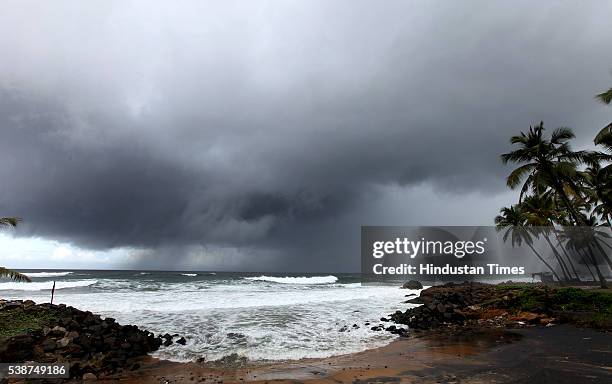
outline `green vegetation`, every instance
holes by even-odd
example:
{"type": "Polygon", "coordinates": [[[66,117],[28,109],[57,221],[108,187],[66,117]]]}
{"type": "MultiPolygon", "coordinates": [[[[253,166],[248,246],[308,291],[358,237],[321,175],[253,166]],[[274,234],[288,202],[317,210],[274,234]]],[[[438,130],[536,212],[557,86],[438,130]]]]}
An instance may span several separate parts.
{"type": "Polygon", "coordinates": [[[552,297],[553,305],[560,307],[561,310],[576,311],[597,311],[612,314],[612,292],[608,291],[592,291],[575,288],[565,288],[563,289],[558,289],[552,297]]]}
{"type": "MultiPolygon", "coordinates": [[[[518,165],[508,176],[506,181],[509,188],[520,190],[518,202],[512,206],[502,208],[495,221],[498,230],[504,231],[503,240],[512,242],[512,246],[528,246],[534,254],[546,267],[558,282],[580,282],[581,278],[577,267],[585,266],[593,279],[597,280],[603,288],[607,287],[602,264],[612,269],[610,237],[609,231],[598,230],[597,227],[611,227],[612,218],[612,123],[602,129],[594,139],[597,151],[574,151],[569,144],[575,136],[571,129],[563,127],[553,130],[549,136],[545,134],[544,123],[540,123],[509,139],[514,149],[500,156],[504,164],[513,163],[518,165]],[[550,248],[552,259],[547,259],[547,255],[533,246],[536,239],[544,239],[550,248]]],[[[595,97],[606,104],[610,104],[611,89],[595,97]]]]}
{"type": "Polygon", "coordinates": [[[511,294],[512,298],[510,308],[517,310],[533,312],[570,311],[579,311],[598,312],[603,315],[612,316],[612,290],[606,289],[583,289],[572,287],[558,288],[518,285],[500,285],[495,288],[501,290],[501,294],[511,294]]]}
{"type": "Polygon", "coordinates": [[[25,309],[19,308],[10,310],[0,311],[0,338],[6,338],[39,330],[54,323],[57,320],[53,314],[48,311],[33,307],[25,309]]]}

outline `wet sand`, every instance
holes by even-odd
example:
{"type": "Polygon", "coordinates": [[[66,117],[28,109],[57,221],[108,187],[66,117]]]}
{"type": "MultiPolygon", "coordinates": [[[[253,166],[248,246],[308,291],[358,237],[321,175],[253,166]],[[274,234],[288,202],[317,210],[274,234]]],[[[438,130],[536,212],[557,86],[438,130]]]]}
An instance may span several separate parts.
{"type": "Polygon", "coordinates": [[[384,347],[353,354],[321,359],[309,359],[292,362],[283,362],[252,364],[239,368],[216,367],[203,363],[177,363],[148,358],[142,362],[142,369],[116,377],[99,380],[105,382],[138,383],[233,383],[255,382],[295,383],[308,382],[313,384],[322,383],[499,383],[596,383],[612,382],[612,334],[589,329],[582,329],[567,325],[510,330],[488,329],[477,331],[463,331],[459,334],[433,334],[398,340],[384,347]]]}

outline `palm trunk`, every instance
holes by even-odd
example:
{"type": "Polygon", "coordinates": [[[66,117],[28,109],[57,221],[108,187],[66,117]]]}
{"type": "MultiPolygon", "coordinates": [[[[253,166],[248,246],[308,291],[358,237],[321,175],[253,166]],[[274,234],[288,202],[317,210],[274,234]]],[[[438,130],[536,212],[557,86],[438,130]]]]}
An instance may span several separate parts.
{"type": "Polygon", "coordinates": [[[545,264],[547,268],[549,268],[554,276],[556,277],[557,281],[561,282],[562,281],[552,266],[545,261],[544,259],[535,249],[528,241],[527,244],[530,248],[535,254],[539,259],[541,262],[545,264]]]}
{"type": "Polygon", "coordinates": [[[544,237],[547,242],[551,248],[555,257],[557,260],[561,268],[566,281],[570,281],[569,272],[569,268],[568,270],[567,266],[546,234],[544,234],[544,237]]]}
{"type": "Polygon", "coordinates": [[[566,258],[577,280],[580,281],[580,277],[569,254],[567,252],[560,239],[556,230],[554,230],[555,236],[557,240],[558,244],[566,258]]]}
{"type": "Polygon", "coordinates": [[[602,274],[596,259],[595,259],[593,250],[590,244],[586,244],[589,250],[588,256],[589,255],[592,261],[597,273],[600,283],[600,287],[603,288],[607,288],[607,283],[605,278],[602,274]]]}
{"type": "Polygon", "coordinates": [[[602,242],[602,244],[603,244],[608,248],[612,250],[612,246],[606,243],[607,242],[602,242]]]}
{"type": "Polygon", "coordinates": [[[575,224],[579,226],[584,226],[585,224],[584,222],[576,212],[563,187],[555,178],[553,175],[549,175],[553,181],[555,180],[554,184],[554,189],[561,198],[568,211],[574,220],[575,224]]]}
{"type": "Polygon", "coordinates": [[[585,259],[585,254],[580,252],[577,248],[576,250],[577,254],[579,254],[583,263],[584,263],[587,269],[592,277],[594,282],[597,281],[597,278],[589,266],[589,262],[585,259]]]}
{"type": "Polygon", "coordinates": [[[595,237],[594,242],[598,249],[599,250],[606,261],[611,271],[612,271],[612,264],[609,257],[608,256],[601,246],[601,245],[598,239],[596,238],[595,237]]]}

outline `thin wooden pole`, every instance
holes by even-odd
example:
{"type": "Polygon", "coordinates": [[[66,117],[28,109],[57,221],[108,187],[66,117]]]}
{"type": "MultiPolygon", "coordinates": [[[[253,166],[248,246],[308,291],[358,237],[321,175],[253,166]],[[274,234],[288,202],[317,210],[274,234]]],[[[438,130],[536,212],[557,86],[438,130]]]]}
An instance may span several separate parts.
{"type": "Polygon", "coordinates": [[[51,304],[53,303],[54,295],[54,294],[56,283],[54,280],[53,283],[51,298],[51,304]]]}

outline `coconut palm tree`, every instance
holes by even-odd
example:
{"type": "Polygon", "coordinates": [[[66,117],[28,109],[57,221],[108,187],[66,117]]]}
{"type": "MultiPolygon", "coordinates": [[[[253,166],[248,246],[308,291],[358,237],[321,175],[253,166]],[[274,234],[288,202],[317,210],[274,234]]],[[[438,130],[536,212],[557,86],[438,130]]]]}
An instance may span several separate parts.
{"type": "Polygon", "coordinates": [[[561,269],[566,281],[572,280],[571,274],[565,261],[549,238],[555,231],[554,222],[559,215],[556,208],[554,199],[552,199],[550,191],[542,195],[530,195],[526,197],[520,205],[521,209],[525,215],[527,226],[534,227],[534,232],[538,237],[542,235],[550,247],[561,269]]]}
{"type": "Polygon", "coordinates": [[[555,270],[537,251],[533,246],[533,242],[532,235],[526,227],[527,217],[518,204],[510,207],[505,207],[500,210],[500,214],[495,219],[496,228],[499,232],[505,230],[503,237],[504,242],[510,238],[512,246],[521,246],[524,242],[545,266],[549,269],[557,280],[558,281],[562,281],[555,270]]]}
{"type": "Polygon", "coordinates": [[[585,151],[572,151],[568,142],[575,136],[570,128],[558,128],[553,131],[549,139],[544,137],[543,121],[540,124],[534,127],[530,127],[528,132],[522,132],[517,136],[513,136],[510,141],[519,148],[500,156],[505,165],[510,162],[521,164],[520,166],[511,172],[507,178],[507,185],[514,190],[522,184],[519,203],[527,192],[531,191],[536,195],[541,195],[549,189],[553,191],[569,214],[574,223],[584,226],[584,218],[580,215],[571,198],[580,200],[580,192],[574,181],[577,173],[577,165],[585,161],[589,158],[590,153],[585,151]]]}
{"type": "MultiPolygon", "coordinates": [[[[608,226],[612,227],[611,219],[612,217],[612,163],[597,169],[602,180],[598,180],[599,193],[603,192],[605,196],[598,196],[601,204],[595,206],[595,213],[599,215],[607,222],[608,226]]],[[[594,139],[594,143],[603,147],[605,152],[600,154],[600,160],[609,162],[612,161],[612,122],[601,130],[594,139]]],[[[607,91],[596,95],[597,99],[605,104],[610,104],[612,101],[612,87],[607,91]]]]}
{"type": "MultiPolygon", "coordinates": [[[[597,135],[594,140],[595,144],[603,146],[607,152],[609,156],[606,160],[611,162],[612,152],[612,122],[602,129],[597,135]]],[[[610,104],[612,101],[612,87],[609,90],[600,94],[596,95],[597,99],[606,104],[610,104]]],[[[612,172],[610,169],[612,165],[608,165],[607,168],[609,172],[612,172]]]]}
{"type": "Polygon", "coordinates": [[[612,181],[610,178],[610,173],[603,170],[599,163],[595,163],[580,172],[583,189],[589,208],[592,209],[594,214],[598,215],[603,222],[607,223],[608,226],[612,226],[612,181]]]}
{"type": "MultiPolygon", "coordinates": [[[[8,277],[13,280],[23,282],[29,282],[32,280],[28,276],[12,270],[0,266],[0,278],[8,277]]],[[[22,219],[15,217],[0,217],[0,227],[15,227],[22,219]]]]}
{"type": "Polygon", "coordinates": [[[596,259],[594,248],[597,248],[602,256],[606,257],[605,253],[597,239],[600,237],[607,237],[608,235],[604,232],[598,231],[595,226],[596,218],[590,217],[587,224],[591,226],[571,227],[565,227],[560,236],[566,240],[566,246],[579,254],[586,255],[587,260],[594,266],[601,288],[607,288],[607,283],[599,266],[600,262],[596,259]]]}

